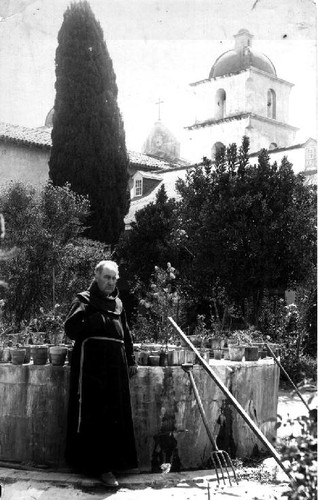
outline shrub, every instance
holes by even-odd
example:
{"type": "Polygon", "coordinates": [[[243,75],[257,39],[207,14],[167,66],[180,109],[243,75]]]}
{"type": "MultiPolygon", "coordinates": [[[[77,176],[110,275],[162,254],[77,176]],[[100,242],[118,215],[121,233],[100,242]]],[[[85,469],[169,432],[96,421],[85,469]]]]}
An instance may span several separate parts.
{"type": "Polygon", "coordinates": [[[177,339],[172,327],[168,322],[167,318],[171,315],[178,323],[182,317],[183,311],[183,301],[178,289],[176,269],[168,262],[165,270],[155,265],[155,270],[152,276],[149,287],[146,288],[138,281],[134,292],[138,295],[140,305],[136,320],[133,329],[134,336],[136,341],[147,341],[167,343],[177,339]]]}
{"type": "Polygon", "coordinates": [[[75,293],[80,289],[86,288],[92,276],[95,262],[105,257],[104,244],[80,238],[89,209],[89,203],[86,197],[75,194],[68,186],[54,187],[50,181],[40,190],[18,182],[12,182],[2,188],[0,195],[0,201],[6,224],[6,243],[9,247],[18,246],[18,252],[15,258],[2,262],[2,276],[8,284],[3,309],[3,320],[20,328],[22,322],[27,322],[38,315],[41,307],[47,314],[57,303],[61,304],[61,312],[65,312],[75,293]]]}
{"type": "Polygon", "coordinates": [[[290,500],[308,499],[313,500],[317,498],[317,408],[312,408],[308,416],[304,415],[296,419],[301,428],[300,434],[296,436],[291,435],[287,441],[281,448],[282,458],[288,470],[296,479],[296,483],[290,483],[289,489],[283,494],[290,500]]]}

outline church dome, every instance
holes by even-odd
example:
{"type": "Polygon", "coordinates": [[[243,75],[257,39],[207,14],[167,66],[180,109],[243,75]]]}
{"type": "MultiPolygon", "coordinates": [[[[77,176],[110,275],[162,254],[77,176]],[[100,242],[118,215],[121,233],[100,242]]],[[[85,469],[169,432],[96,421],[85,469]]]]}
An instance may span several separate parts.
{"type": "Polygon", "coordinates": [[[46,117],[45,122],[45,127],[49,128],[52,127],[53,127],[53,122],[54,110],[54,106],[49,112],[46,117]]]}
{"type": "Polygon", "coordinates": [[[217,58],[210,71],[209,78],[213,78],[223,76],[242,71],[252,66],[253,67],[272,75],[277,76],[275,68],[273,64],[268,57],[261,53],[255,51],[251,49],[252,35],[246,30],[241,29],[234,37],[235,39],[235,48],[224,53],[217,58]]]}

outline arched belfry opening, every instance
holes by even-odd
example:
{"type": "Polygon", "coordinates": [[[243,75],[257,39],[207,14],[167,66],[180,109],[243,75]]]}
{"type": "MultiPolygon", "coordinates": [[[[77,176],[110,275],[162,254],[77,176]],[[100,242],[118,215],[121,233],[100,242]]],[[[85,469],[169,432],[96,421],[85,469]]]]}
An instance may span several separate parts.
{"type": "Polygon", "coordinates": [[[212,159],[215,159],[216,153],[221,150],[221,149],[225,147],[223,143],[219,141],[217,143],[216,141],[212,147],[211,156],[212,159]]]}
{"type": "Polygon", "coordinates": [[[221,119],[225,117],[226,111],[226,92],[222,89],[218,89],[215,96],[215,111],[214,116],[215,114],[215,119],[221,119]]]}
{"type": "Polygon", "coordinates": [[[276,94],[274,90],[273,89],[269,89],[267,93],[267,117],[269,118],[276,119],[276,94]]]}

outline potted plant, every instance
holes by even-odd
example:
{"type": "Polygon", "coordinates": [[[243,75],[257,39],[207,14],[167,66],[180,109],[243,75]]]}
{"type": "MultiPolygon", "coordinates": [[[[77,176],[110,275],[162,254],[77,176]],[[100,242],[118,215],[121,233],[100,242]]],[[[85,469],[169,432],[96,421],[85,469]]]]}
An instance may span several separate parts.
{"type": "Polygon", "coordinates": [[[260,354],[259,352],[263,344],[262,342],[258,342],[261,340],[261,335],[258,331],[253,328],[251,328],[244,330],[236,330],[230,334],[227,341],[229,350],[230,359],[241,360],[245,355],[245,361],[255,361],[259,359],[260,354]],[[245,350],[243,355],[239,352],[245,350]],[[232,356],[230,355],[232,350],[232,356]]]}
{"type": "Polygon", "coordinates": [[[36,344],[31,346],[31,354],[34,366],[35,365],[44,365],[47,363],[48,355],[48,346],[46,345],[38,345],[36,344]]]}
{"type": "Polygon", "coordinates": [[[11,347],[10,349],[11,359],[12,364],[17,365],[22,365],[24,362],[26,353],[26,349],[21,346],[22,345],[17,344],[15,347],[11,347]]]}
{"type": "Polygon", "coordinates": [[[232,332],[227,341],[229,352],[229,359],[232,361],[242,361],[245,354],[245,348],[249,341],[247,334],[244,330],[237,330],[232,332]]]}
{"type": "Polygon", "coordinates": [[[63,366],[65,362],[68,351],[68,348],[65,346],[50,346],[49,351],[50,361],[53,366],[63,366]]]}

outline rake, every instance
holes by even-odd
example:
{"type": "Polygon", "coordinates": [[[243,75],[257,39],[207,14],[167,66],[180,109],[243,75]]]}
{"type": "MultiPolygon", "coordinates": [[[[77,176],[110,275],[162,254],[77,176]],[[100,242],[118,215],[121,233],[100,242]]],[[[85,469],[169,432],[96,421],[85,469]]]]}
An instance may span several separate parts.
{"type": "Polygon", "coordinates": [[[168,319],[176,331],[190,349],[195,353],[197,358],[204,369],[232,404],[249,427],[267,449],[281,468],[289,478],[292,484],[296,484],[296,480],[284,464],[276,450],[261,431],[236,399],[209,365],[201,356],[198,350],[193,345],[186,335],[182,331],[172,318],[168,316],[168,319]]]}
{"type": "Polygon", "coordinates": [[[237,477],[235,471],[232,461],[228,453],[223,450],[219,450],[216,441],[211,432],[198,390],[192,373],[193,365],[189,363],[182,364],[183,369],[188,375],[198,406],[202,419],[204,425],[209,438],[212,445],[213,450],[211,453],[211,458],[216,474],[218,484],[220,484],[222,478],[224,484],[226,484],[226,477],[229,481],[231,487],[232,485],[232,479],[234,479],[238,485],[237,477]],[[231,470],[233,474],[233,476],[231,480],[231,470]]]}

